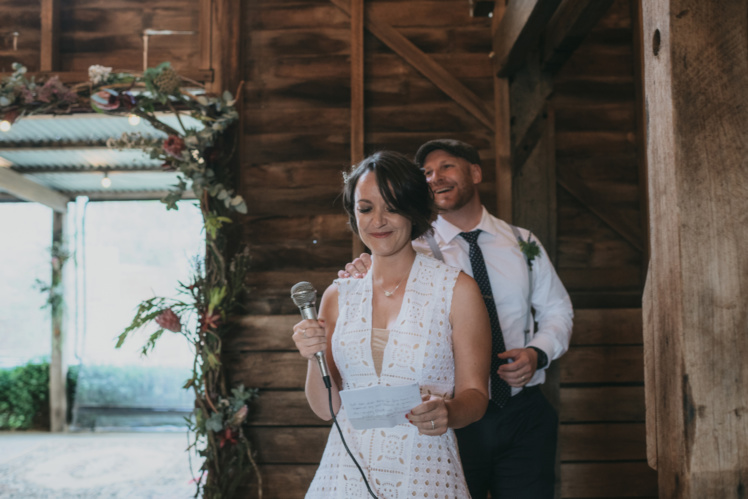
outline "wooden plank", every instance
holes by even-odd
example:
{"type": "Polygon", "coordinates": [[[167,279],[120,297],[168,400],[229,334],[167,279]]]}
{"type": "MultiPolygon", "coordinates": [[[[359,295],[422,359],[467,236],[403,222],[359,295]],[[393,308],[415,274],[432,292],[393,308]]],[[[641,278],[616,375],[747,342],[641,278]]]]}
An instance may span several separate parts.
{"type": "Polygon", "coordinates": [[[247,386],[251,386],[264,389],[303,389],[305,382],[307,367],[307,361],[295,350],[294,352],[253,352],[237,355],[233,352],[225,354],[222,360],[227,367],[233,383],[243,382],[247,386]]]}
{"type": "MultiPolygon", "coordinates": [[[[317,464],[264,464],[259,466],[262,477],[263,493],[263,498],[303,499],[311,483],[318,466],[317,464]]],[[[249,499],[260,499],[254,481],[254,477],[250,477],[250,481],[240,487],[237,496],[249,499]]]]}
{"type": "Polygon", "coordinates": [[[329,427],[330,423],[322,420],[310,409],[304,391],[300,390],[290,391],[262,390],[259,397],[252,405],[248,418],[249,424],[256,426],[286,426],[290,425],[321,426],[329,427]]]}
{"type": "MultiPolygon", "coordinates": [[[[51,351],[49,371],[50,432],[64,432],[67,428],[67,401],[66,378],[67,369],[65,351],[65,339],[63,304],[57,304],[58,310],[53,310],[51,320],[52,326],[51,351]]],[[[52,237],[52,247],[63,247],[65,239],[66,216],[64,212],[53,212],[52,237]]],[[[59,283],[63,288],[63,266],[52,264],[52,283],[59,283]]],[[[62,292],[58,288],[55,292],[62,292]]]]}
{"type": "Polygon", "coordinates": [[[348,219],[347,215],[341,213],[332,215],[319,215],[299,217],[292,217],[274,216],[249,219],[245,225],[247,232],[247,236],[251,239],[261,238],[262,244],[272,244],[283,243],[290,239],[314,243],[314,240],[337,241],[344,241],[349,240],[350,230],[346,225],[348,219]]]}
{"type": "Polygon", "coordinates": [[[510,2],[494,35],[493,49],[497,66],[497,75],[503,77],[510,76],[526,62],[528,54],[535,48],[543,31],[559,5],[561,0],[524,0],[510,2]]]}
{"type": "Polygon", "coordinates": [[[249,315],[236,319],[237,330],[232,332],[226,343],[224,351],[233,353],[242,353],[254,351],[295,350],[294,343],[291,338],[293,325],[301,320],[299,314],[292,315],[249,315]]]}
{"type": "Polygon", "coordinates": [[[637,308],[630,309],[576,309],[571,344],[576,346],[587,345],[616,344],[642,344],[642,310],[637,308]]]}
{"type": "MultiPolygon", "coordinates": [[[[508,223],[512,223],[513,219],[512,206],[513,208],[512,191],[513,180],[512,162],[510,85],[508,78],[499,78],[494,70],[493,80],[495,117],[494,138],[494,144],[496,183],[496,213],[498,217],[508,223]]],[[[494,36],[506,11],[506,6],[504,2],[496,2],[493,15],[492,34],[494,36]]]]}
{"type": "Polygon", "coordinates": [[[566,0],[552,18],[544,34],[544,49],[543,62],[544,70],[552,72],[558,71],[582,42],[589,33],[607,13],[614,0],[566,0]]]}
{"type": "Polygon", "coordinates": [[[257,454],[256,460],[262,464],[319,464],[330,431],[330,427],[251,427],[248,433],[248,437],[253,444],[257,454]]]}
{"type": "Polygon", "coordinates": [[[5,191],[22,200],[40,203],[60,213],[66,213],[67,209],[67,204],[70,199],[64,195],[58,192],[43,186],[6,167],[0,167],[0,189],[5,191]]]}
{"type": "Polygon", "coordinates": [[[559,185],[585,205],[594,213],[604,221],[614,230],[639,251],[643,251],[643,238],[640,227],[633,225],[627,220],[619,216],[609,205],[609,199],[604,199],[597,193],[585,185],[584,181],[574,172],[569,169],[559,169],[557,179],[559,185]]]}
{"type": "Polygon", "coordinates": [[[60,0],[41,0],[41,31],[40,54],[40,67],[41,71],[53,71],[59,69],[59,49],[60,27],[60,0]]]}
{"type": "Polygon", "coordinates": [[[610,290],[635,289],[640,290],[642,286],[640,271],[639,267],[623,267],[603,268],[558,268],[558,274],[561,280],[568,289],[573,290],[610,290]]]}
{"type": "Polygon", "coordinates": [[[631,308],[641,306],[641,290],[617,290],[589,291],[581,290],[577,291],[571,290],[569,293],[574,308],[631,308]]]}
{"type": "Polygon", "coordinates": [[[640,386],[607,386],[603,387],[561,387],[561,404],[559,413],[560,423],[601,422],[640,422],[644,421],[645,413],[644,388],[640,386]]]}
{"type": "MultiPolygon", "coordinates": [[[[366,28],[448,95],[466,109],[490,130],[494,130],[494,121],[493,112],[486,107],[485,103],[476,96],[446,70],[414,45],[386,22],[380,21],[370,13],[365,22],[366,28]]],[[[340,9],[350,15],[350,8],[348,0],[330,0],[340,9]]]]}
{"type": "Polygon", "coordinates": [[[748,304],[744,298],[748,272],[748,233],[745,229],[745,215],[748,211],[748,170],[744,161],[748,152],[748,96],[743,83],[748,76],[748,18],[743,4],[715,1],[667,0],[659,2],[643,2],[644,77],[647,106],[647,152],[651,240],[651,261],[647,295],[648,337],[654,338],[655,384],[656,415],[658,487],[662,497],[737,497],[744,495],[748,481],[748,421],[745,416],[748,390],[748,370],[742,368],[748,355],[748,337],[745,326],[748,304]]]}
{"type": "Polygon", "coordinates": [[[657,473],[647,467],[646,462],[621,462],[619,463],[561,463],[562,497],[577,498],[627,498],[631,497],[644,498],[658,498],[657,473]]]}
{"type": "Polygon", "coordinates": [[[579,347],[571,348],[560,361],[561,369],[561,384],[572,384],[583,383],[587,384],[616,383],[643,383],[643,349],[639,346],[601,346],[599,347],[579,347]]]}
{"type": "Polygon", "coordinates": [[[599,462],[612,461],[624,461],[643,460],[646,456],[646,436],[645,423],[636,423],[579,424],[567,425],[561,425],[559,433],[559,445],[562,461],[595,461],[599,462]]]}
{"type": "Polygon", "coordinates": [[[251,255],[253,266],[267,270],[280,270],[294,268],[302,271],[311,268],[342,268],[346,262],[351,260],[351,236],[350,232],[346,241],[325,242],[309,243],[305,241],[292,241],[287,243],[267,245],[263,244],[251,244],[247,246],[251,255]]]}

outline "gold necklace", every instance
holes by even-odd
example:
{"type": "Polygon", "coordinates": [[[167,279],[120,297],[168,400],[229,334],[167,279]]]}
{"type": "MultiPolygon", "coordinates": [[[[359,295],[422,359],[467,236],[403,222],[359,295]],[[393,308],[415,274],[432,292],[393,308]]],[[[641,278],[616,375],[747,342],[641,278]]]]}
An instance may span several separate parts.
{"type": "Polygon", "coordinates": [[[389,291],[385,290],[381,285],[383,293],[386,297],[390,297],[396,292],[400,285],[403,281],[405,277],[406,276],[403,276],[392,291],[389,291]]]}

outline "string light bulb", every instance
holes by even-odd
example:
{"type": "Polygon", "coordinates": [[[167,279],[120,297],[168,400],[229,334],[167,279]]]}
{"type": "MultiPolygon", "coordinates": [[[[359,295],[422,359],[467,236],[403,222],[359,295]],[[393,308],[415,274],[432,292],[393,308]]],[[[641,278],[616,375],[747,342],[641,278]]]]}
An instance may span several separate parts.
{"type": "Polygon", "coordinates": [[[0,122],[0,131],[5,132],[6,132],[10,131],[11,127],[11,122],[7,120],[3,120],[1,121],[0,122]]]}
{"type": "Polygon", "coordinates": [[[101,184],[103,188],[107,189],[111,187],[112,182],[110,178],[108,176],[108,172],[104,172],[104,176],[101,180],[101,184]]]}
{"type": "Polygon", "coordinates": [[[141,120],[142,119],[138,116],[133,114],[129,114],[131,115],[128,115],[128,123],[132,126],[136,126],[140,124],[141,120]]]}

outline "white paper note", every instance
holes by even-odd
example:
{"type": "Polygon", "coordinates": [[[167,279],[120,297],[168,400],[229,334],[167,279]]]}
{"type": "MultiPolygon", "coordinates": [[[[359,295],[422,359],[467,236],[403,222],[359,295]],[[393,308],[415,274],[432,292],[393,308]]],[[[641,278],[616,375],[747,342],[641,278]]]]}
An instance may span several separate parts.
{"type": "Polygon", "coordinates": [[[405,415],[413,408],[421,404],[420,390],[417,383],[408,385],[396,386],[376,386],[358,389],[345,390],[340,392],[341,399],[349,419],[355,429],[360,430],[375,428],[391,428],[398,424],[407,422],[405,415]]]}

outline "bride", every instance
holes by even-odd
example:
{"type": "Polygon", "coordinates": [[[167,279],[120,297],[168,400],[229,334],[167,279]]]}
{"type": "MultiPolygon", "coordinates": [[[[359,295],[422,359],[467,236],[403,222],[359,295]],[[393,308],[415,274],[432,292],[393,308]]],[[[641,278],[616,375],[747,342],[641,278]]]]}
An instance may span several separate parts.
{"type": "MultiPolygon", "coordinates": [[[[383,151],[362,160],[345,180],[342,199],[353,230],[372,253],[372,268],[363,279],[337,279],[323,294],[318,321],[305,319],[294,326],[293,341],[308,364],[305,393],[311,409],[323,420],[331,419],[328,396],[313,354],[324,350],[332,380],[332,404],[347,444],[362,470],[373,493],[380,499],[423,497],[436,498],[469,498],[453,430],[479,420],[487,408],[491,343],[489,319],[477,284],[471,277],[441,262],[415,252],[410,242],[430,230],[433,208],[432,194],[422,173],[414,163],[398,153],[383,151]],[[412,408],[395,427],[355,430],[348,420],[338,391],[379,385],[392,386],[419,384],[423,403],[412,408]]],[[[345,449],[338,432],[332,429],[320,464],[306,498],[369,498],[366,483],[345,449]]]]}

